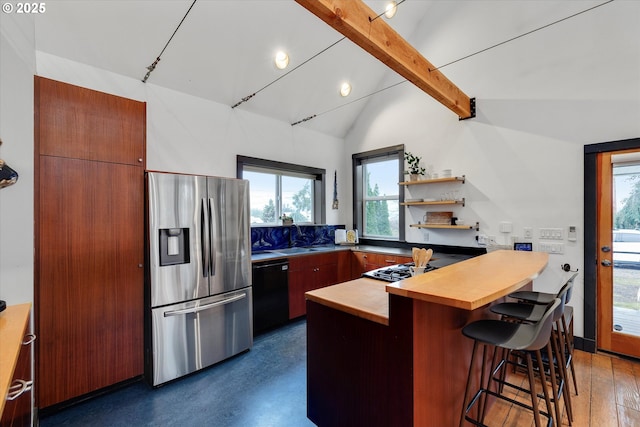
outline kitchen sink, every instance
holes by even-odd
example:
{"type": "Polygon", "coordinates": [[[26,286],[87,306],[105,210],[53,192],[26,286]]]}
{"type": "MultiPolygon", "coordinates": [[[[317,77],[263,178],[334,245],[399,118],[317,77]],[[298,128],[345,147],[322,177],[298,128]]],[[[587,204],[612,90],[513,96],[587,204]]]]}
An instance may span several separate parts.
{"type": "Polygon", "coordinates": [[[275,253],[290,254],[294,254],[310,252],[312,250],[311,248],[299,247],[294,247],[290,248],[287,248],[270,251],[275,253]]]}

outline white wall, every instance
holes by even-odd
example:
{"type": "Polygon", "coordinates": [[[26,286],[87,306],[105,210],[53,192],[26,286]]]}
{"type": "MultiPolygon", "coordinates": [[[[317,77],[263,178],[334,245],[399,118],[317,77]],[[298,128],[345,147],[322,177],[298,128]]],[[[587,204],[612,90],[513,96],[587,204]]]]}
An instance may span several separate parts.
{"type": "Polygon", "coordinates": [[[34,177],[33,154],[33,76],[35,68],[34,37],[34,21],[32,16],[0,13],[0,89],[0,137],[3,141],[0,151],[0,156],[10,167],[18,172],[19,178],[16,184],[0,189],[0,298],[10,304],[15,304],[33,301],[33,219],[33,187],[34,177]]]}
{"type": "MultiPolygon", "coordinates": [[[[564,262],[583,272],[583,145],[636,137],[640,135],[640,2],[617,1],[598,9],[440,70],[468,95],[477,99],[477,118],[463,121],[408,82],[373,98],[346,139],[349,154],[404,142],[407,151],[423,156],[423,165],[433,165],[436,172],[449,167],[457,175],[466,174],[467,182],[457,187],[467,199],[467,206],[455,208],[456,215],[468,223],[480,222],[480,231],[424,231],[407,227],[407,240],[413,242],[475,246],[477,233],[496,237],[498,243],[509,243],[512,235],[523,237],[523,227],[534,227],[534,250],[539,242],[538,229],[551,227],[564,229],[564,255],[550,254],[548,267],[535,282],[535,288],[555,292],[567,274],[559,268],[564,262]],[[566,232],[568,225],[578,226],[578,242],[568,242],[566,232]],[[501,233],[498,226],[502,220],[513,223],[513,234],[501,233]]],[[[593,4],[587,2],[447,2],[446,19],[440,14],[428,18],[412,38],[424,42],[416,47],[435,65],[443,64],[532,29],[521,25],[518,16],[534,17],[546,10],[559,10],[558,17],[593,4]],[[460,28],[472,28],[461,41],[460,28]],[[515,19],[496,20],[495,16],[511,16],[515,19]],[[514,8],[508,15],[504,13],[507,7],[514,8]]],[[[583,277],[579,276],[571,303],[575,308],[575,332],[580,337],[583,332],[583,277]]],[[[411,197],[439,196],[444,186],[407,189],[411,197]]],[[[425,209],[411,207],[406,210],[407,223],[414,223],[421,219],[425,209]]],[[[385,86],[401,80],[399,76],[390,74],[385,86]]],[[[439,2],[437,10],[444,11],[445,3],[439,2]]],[[[542,18],[540,24],[550,23],[542,18]]]]}

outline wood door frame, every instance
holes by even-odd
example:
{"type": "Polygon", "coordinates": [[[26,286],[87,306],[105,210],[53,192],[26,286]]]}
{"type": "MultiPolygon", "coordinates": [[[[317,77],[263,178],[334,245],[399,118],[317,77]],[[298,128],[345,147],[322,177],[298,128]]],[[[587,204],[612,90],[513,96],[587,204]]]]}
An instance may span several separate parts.
{"type": "Polygon", "coordinates": [[[640,138],[630,138],[632,139],[619,140],[587,145],[584,146],[584,258],[583,262],[584,268],[584,304],[583,308],[584,314],[583,337],[576,337],[576,347],[580,349],[594,353],[597,348],[597,302],[598,236],[597,231],[598,209],[598,154],[607,152],[636,149],[640,149],[640,138]]]}

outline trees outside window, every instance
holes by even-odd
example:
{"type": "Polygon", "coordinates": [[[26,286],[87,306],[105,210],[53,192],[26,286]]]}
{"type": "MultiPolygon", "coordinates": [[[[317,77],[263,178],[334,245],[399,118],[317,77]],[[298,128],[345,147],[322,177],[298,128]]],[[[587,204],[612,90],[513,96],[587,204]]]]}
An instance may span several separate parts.
{"type": "Polygon", "coordinates": [[[383,240],[404,240],[404,219],[400,209],[401,195],[399,183],[402,174],[404,147],[396,146],[370,152],[357,154],[353,156],[355,190],[354,205],[354,222],[362,237],[383,240]]]}

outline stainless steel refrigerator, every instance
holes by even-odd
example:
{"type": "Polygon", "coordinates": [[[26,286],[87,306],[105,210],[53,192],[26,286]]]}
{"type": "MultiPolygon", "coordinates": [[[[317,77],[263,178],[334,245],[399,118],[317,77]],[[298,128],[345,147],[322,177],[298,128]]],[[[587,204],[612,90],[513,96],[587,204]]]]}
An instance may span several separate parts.
{"type": "Polygon", "coordinates": [[[145,375],[149,383],[155,386],[211,365],[251,348],[253,343],[250,233],[249,218],[249,183],[245,180],[152,172],[147,174],[148,246],[146,301],[145,375]]]}

